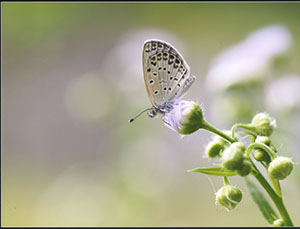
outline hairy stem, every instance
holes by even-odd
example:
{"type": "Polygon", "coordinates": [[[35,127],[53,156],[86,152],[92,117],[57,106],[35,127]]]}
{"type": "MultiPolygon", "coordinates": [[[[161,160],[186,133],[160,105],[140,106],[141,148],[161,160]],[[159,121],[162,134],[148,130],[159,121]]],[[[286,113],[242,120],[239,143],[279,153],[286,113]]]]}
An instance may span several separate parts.
{"type": "Polygon", "coordinates": [[[236,140],[233,138],[232,138],[218,129],[207,122],[208,121],[203,120],[203,129],[205,129],[215,134],[220,136],[221,137],[225,139],[231,143],[233,143],[237,141],[238,140],[236,140]]]}
{"type": "Polygon", "coordinates": [[[238,128],[242,128],[248,130],[252,132],[256,129],[252,128],[254,127],[248,124],[238,123],[234,125],[233,125],[231,130],[232,132],[232,136],[234,139],[235,135],[235,130],[238,128]]]}
{"type": "Polygon", "coordinates": [[[225,177],[224,175],[223,180],[224,185],[230,185],[230,183],[226,175],[225,177]]]}
{"type": "Polygon", "coordinates": [[[263,187],[269,195],[271,199],[272,199],[280,214],[282,218],[285,223],[285,226],[293,226],[292,220],[291,219],[287,211],[283,202],[283,198],[276,194],[276,193],[264,177],[256,167],[253,162],[252,164],[255,170],[256,171],[252,173],[253,175],[263,187]]]}
{"type": "MultiPolygon", "coordinates": [[[[270,157],[272,160],[276,158],[277,156],[273,151],[271,148],[266,145],[262,143],[251,143],[248,148],[246,152],[247,157],[249,157],[252,150],[255,149],[259,148],[267,152],[270,157]]],[[[281,188],[278,180],[273,179],[270,177],[272,183],[275,190],[275,191],[279,197],[282,197],[281,188]]],[[[265,166],[266,170],[268,166],[265,166]]]]}
{"type": "Polygon", "coordinates": [[[250,152],[251,154],[252,149],[256,149],[259,148],[265,150],[268,154],[272,160],[276,158],[277,157],[276,153],[274,153],[272,149],[266,145],[262,143],[251,143],[248,148],[246,154],[249,158],[250,152]]]}

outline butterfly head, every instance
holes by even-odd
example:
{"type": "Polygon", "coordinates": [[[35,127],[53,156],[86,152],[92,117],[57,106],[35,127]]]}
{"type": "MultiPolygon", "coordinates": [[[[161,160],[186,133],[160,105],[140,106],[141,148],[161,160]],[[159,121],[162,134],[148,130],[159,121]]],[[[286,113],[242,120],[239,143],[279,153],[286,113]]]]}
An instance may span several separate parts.
{"type": "Polygon", "coordinates": [[[148,113],[147,111],[147,115],[151,118],[155,118],[157,116],[157,112],[155,108],[151,109],[148,113]]]}
{"type": "Polygon", "coordinates": [[[149,108],[148,108],[144,110],[137,115],[133,118],[132,118],[129,120],[127,121],[130,123],[132,122],[141,115],[147,111],[148,111],[147,113],[149,117],[153,118],[156,117],[158,112],[157,113],[157,108],[153,107],[149,108]]]}

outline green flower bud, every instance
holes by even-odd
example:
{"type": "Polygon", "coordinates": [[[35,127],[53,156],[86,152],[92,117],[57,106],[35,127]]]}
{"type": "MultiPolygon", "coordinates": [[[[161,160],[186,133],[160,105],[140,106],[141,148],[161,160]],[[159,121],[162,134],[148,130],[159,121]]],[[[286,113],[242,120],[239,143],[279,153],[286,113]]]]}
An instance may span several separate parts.
{"type": "Polygon", "coordinates": [[[265,161],[266,163],[270,163],[271,160],[269,155],[262,149],[258,149],[256,150],[255,150],[253,154],[254,158],[258,161],[265,161]]]}
{"type": "Polygon", "coordinates": [[[179,133],[187,135],[187,134],[191,134],[196,131],[202,127],[203,115],[201,107],[197,104],[192,102],[190,102],[194,104],[192,104],[192,108],[184,110],[183,115],[183,116],[187,119],[181,122],[182,126],[181,131],[180,129],[179,133]]]}
{"type": "MultiPolygon", "coordinates": [[[[217,156],[221,156],[221,154],[224,150],[225,148],[229,146],[230,143],[228,141],[221,137],[217,135],[215,135],[212,141],[208,143],[205,149],[205,151],[208,157],[213,158],[217,156]]],[[[231,131],[222,131],[229,136],[231,136],[231,131]]]]}
{"type": "Polygon", "coordinates": [[[254,130],[253,131],[260,135],[265,136],[270,136],[275,128],[276,128],[276,120],[266,113],[257,113],[253,118],[251,124],[254,128],[254,130]]]}
{"type": "Polygon", "coordinates": [[[282,219],[278,219],[274,221],[273,224],[274,227],[279,227],[284,226],[284,221],[282,219]]]}
{"type": "MultiPolygon", "coordinates": [[[[215,135],[213,140],[217,142],[220,142],[223,146],[224,144],[225,149],[228,145],[229,146],[230,143],[222,137],[221,137],[217,135],[215,135]]],[[[229,136],[231,136],[231,130],[225,130],[223,131],[222,132],[229,136]]]]}
{"type": "Polygon", "coordinates": [[[271,143],[271,139],[269,137],[265,136],[257,136],[256,140],[254,141],[257,143],[262,143],[268,145],[269,147],[271,143]]]}
{"type": "Polygon", "coordinates": [[[165,125],[166,125],[173,130],[178,132],[183,135],[188,135],[193,133],[202,127],[203,127],[203,115],[201,107],[197,104],[193,102],[181,100],[180,102],[176,103],[173,105],[173,109],[169,112],[167,112],[164,118],[165,120],[165,125]]]}
{"type": "Polygon", "coordinates": [[[205,151],[208,157],[213,158],[217,156],[220,156],[220,153],[223,151],[224,147],[220,142],[214,141],[212,141],[208,143],[205,149],[205,151]]]}
{"type": "Polygon", "coordinates": [[[228,148],[226,148],[222,155],[222,158],[223,166],[228,169],[233,170],[239,169],[242,167],[243,159],[243,155],[245,151],[245,146],[243,143],[239,142],[234,142],[236,143],[232,143],[228,148]]]}
{"type": "MultiPolygon", "coordinates": [[[[266,150],[260,149],[256,149],[253,154],[254,158],[258,161],[264,161],[268,163],[270,163],[271,159],[267,152],[264,151],[266,150]]],[[[263,136],[258,136],[255,141],[257,143],[262,143],[267,145],[268,146],[272,145],[271,144],[271,141],[269,137],[263,136]]]]}
{"type": "Polygon", "coordinates": [[[242,167],[237,171],[240,176],[247,176],[251,171],[252,167],[251,163],[248,159],[244,159],[242,163],[242,167]]]}
{"type": "Polygon", "coordinates": [[[293,164],[294,164],[292,160],[286,157],[280,156],[276,158],[269,164],[268,170],[269,176],[274,179],[281,180],[285,179],[291,172],[293,168],[293,164]]]}
{"type": "Polygon", "coordinates": [[[242,194],[241,190],[233,186],[229,185],[225,185],[217,191],[216,196],[216,202],[222,206],[230,210],[234,209],[239,202],[240,202],[242,198],[242,194]]]}

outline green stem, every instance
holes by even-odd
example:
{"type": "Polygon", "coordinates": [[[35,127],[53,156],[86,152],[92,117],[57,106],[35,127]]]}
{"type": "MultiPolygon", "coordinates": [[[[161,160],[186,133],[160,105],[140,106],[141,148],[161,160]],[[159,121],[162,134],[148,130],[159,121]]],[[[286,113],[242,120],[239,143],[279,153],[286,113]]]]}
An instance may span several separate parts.
{"type": "MultiPolygon", "coordinates": [[[[256,149],[259,148],[267,152],[270,157],[272,160],[278,156],[273,152],[273,150],[271,148],[266,145],[262,143],[251,143],[248,148],[246,152],[247,157],[249,157],[252,150],[252,149],[256,149]]],[[[272,183],[275,190],[275,191],[279,197],[282,197],[282,194],[279,182],[280,181],[270,178],[272,183]]],[[[266,165],[265,168],[267,169],[266,165]]]]}
{"type": "Polygon", "coordinates": [[[223,179],[224,185],[230,185],[230,183],[226,175],[225,177],[224,175],[223,179]]]}
{"type": "Polygon", "coordinates": [[[277,193],[278,196],[282,198],[282,194],[280,184],[278,180],[276,179],[270,178],[270,179],[272,183],[276,193],[277,193]]]}
{"type": "Polygon", "coordinates": [[[233,143],[237,141],[237,140],[234,139],[227,135],[221,131],[219,130],[215,127],[208,123],[207,121],[203,120],[203,126],[202,128],[207,130],[213,133],[222,137],[231,143],[233,143]]]}
{"type": "Polygon", "coordinates": [[[277,156],[273,151],[271,148],[266,145],[262,143],[258,143],[259,142],[255,143],[251,143],[248,148],[246,154],[249,158],[250,152],[251,154],[252,149],[258,148],[262,149],[267,152],[270,157],[272,160],[276,158],[277,156]]]}
{"type": "Polygon", "coordinates": [[[235,135],[235,130],[238,128],[242,128],[253,132],[255,129],[254,127],[248,124],[238,123],[233,125],[231,130],[232,132],[232,136],[234,139],[235,135]]]}
{"type": "Polygon", "coordinates": [[[293,226],[292,220],[291,219],[285,207],[282,197],[278,196],[260,172],[252,162],[253,167],[255,168],[255,172],[252,173],[254,176],[263,187],[269,195],[273,201],[277,208],[282,218],[285,223],[285,226],[293,226]]]}

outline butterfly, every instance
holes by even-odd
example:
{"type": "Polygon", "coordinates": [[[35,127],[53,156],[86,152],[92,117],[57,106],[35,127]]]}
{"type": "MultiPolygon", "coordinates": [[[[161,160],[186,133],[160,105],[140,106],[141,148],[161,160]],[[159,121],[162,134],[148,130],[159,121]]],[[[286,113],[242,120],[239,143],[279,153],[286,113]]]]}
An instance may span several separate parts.
{"type": "Polygon", "coordinates": [[[131,123],[138,117],[145,112],[148,111],[148,116],[152,118],[156,117],[159,114],[163,114],[162,121],[165,114],[173,109],[173,105],[183,97],[195,80],[195,76],[190,76],[190,68],[180,53],[170,44],[164,41],[156,39],[151,39],[144,42],[142,57],[142,63],[144,79],[147,93],[152,106],[152,107],[144,110],[136,116],[128,121],[131,123]]]}

